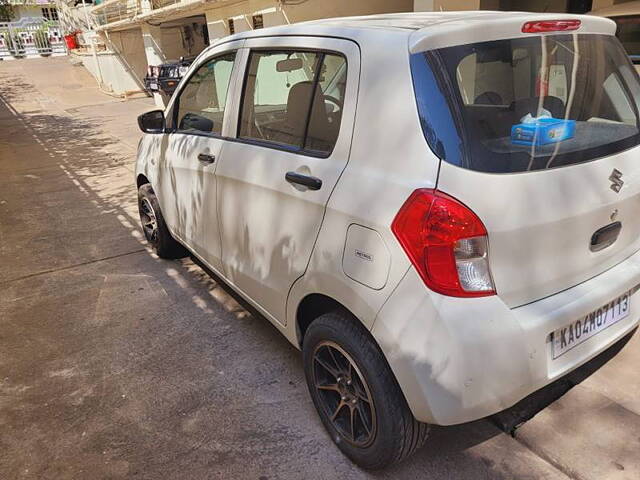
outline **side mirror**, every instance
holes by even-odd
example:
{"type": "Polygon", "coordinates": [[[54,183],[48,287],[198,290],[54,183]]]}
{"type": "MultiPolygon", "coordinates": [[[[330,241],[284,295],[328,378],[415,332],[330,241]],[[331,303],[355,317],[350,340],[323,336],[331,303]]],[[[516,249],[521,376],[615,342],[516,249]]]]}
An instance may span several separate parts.
{"type": "Polygon", "coordinates": [[[166,124],[165,123],[165,119],[163,110],[155,110],[153,111],[147,112],[138,116],[138,124],[140,129],[145,133],[164,133],[166,124]]]}
{"type": "Polygon", "coordinates": [[[208,118],[192,113],[186,113],[180,122],[179,129],[182,130],[195,130],[203,132],[212,132],[214,128],[214,122],[208,118]]]}

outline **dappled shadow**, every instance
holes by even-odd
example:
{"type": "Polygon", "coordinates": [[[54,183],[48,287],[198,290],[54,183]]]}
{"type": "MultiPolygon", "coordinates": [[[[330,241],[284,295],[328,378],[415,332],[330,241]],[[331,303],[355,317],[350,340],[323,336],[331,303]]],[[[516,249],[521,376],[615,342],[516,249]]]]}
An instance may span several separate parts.
{"type": "MultiPolygon", "coordinates": [[[[6,267],[0,274],[0,316],[3,332],[0,345],[5,353],[0,363],[2,421],[0,471],[9,479],[27,471],[36,477],[83,476],[90,470],[95,477],[186,478],[227,477],[318,478],[330,471],[345,478],[369,477],[342,457],[325,434],[308,397],[298,352],[269,324],[252,311],[215,278],[207,274],[190,260],[164,261],[147,252],[136,214],[136,194],[133,173],[133,153],[96,122],[54,111],[20,111],[20,105],[37,93],[29,83],[17,81],[0,86],[0,112],[2,147],[0,190],[7,207],[0,210],[1,260],[6,267]]],[[[460,478],[514,478],[510,460],[513,443],[485,421],[457,427],[434,429],[429,446],[405,463],[373,478],[455,477],[460,478]],[[493,440],[501,443],[497,454],[489,444],[493,440]]],[[[283,243],[277,254],[285,258],[292,250],[283,243]]],[[[202,199],[195,197],[189,207],[202,205],[202,199]]],[[[135,118],[122,118],[135,129],[135,118]]]]}

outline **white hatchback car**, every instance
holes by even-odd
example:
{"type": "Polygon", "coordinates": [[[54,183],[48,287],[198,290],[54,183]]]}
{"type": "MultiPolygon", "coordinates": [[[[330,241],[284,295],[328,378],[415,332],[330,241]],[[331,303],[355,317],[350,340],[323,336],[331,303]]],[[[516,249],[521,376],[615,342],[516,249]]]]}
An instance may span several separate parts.
{"type": "Polygon", "coordinates": [[[242,33],[221,40],[198,56],[165,110],[144,114],[138,119],[143,132],[136,168],[140,213],[145,235],[160,257],[171,258],[190,252],[275,325],[296,347],[301,348],[309,391],[323,423],[340,449],[360,466],[377,469],[407,456],[426,440],[427,424],[452,425],[495,414],[580,366],[634,330],[639,322],[640,248],[640,80],[615,35],[615,24],[607,19],[587,16],[488,12],[389,15],[325,20],[242,33]]]}

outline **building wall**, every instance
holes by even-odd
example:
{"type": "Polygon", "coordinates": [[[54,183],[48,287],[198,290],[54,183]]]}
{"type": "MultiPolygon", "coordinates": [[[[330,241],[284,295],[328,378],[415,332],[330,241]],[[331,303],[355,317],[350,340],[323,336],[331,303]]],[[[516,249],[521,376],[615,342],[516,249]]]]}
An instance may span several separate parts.
{"type": "Polygon", "coordinates": [[[413,0],[326,0],[302,2],[296,5],[282,5],[274,0],[246,0],[235,4],[208,8],[205,12],[211,41],[229,34],[228,20],[233,18],[235,33],[252,29],[252,16],[260,13],[263,17],[264,27],[273,26],[310,20],[325,18],[395,12],[406,12],[413,11],[413,0]]]}
{"type": "Polygon", "coordinates": [[[568,3],[567,0],[541,0],[537,1],[525,0],[500,0],[500,10],[524,11],[541,12],[567,12],[568,3]]]}
{"type": "Polygon", "coordinates": [[[604,8],[612,7],[612,6],[621,4],[626,3],[633,0],[593,0],[593,10],[596,10],[604,8]]]}
{"type": "MultiPolygon", "coordinates": [[[[127,30],[113,32],[108,35],[106,44],[109,50],[113,52],[119,60],[120,65],[113,68],[113,72],[117,72],[116,76],[125,75],[132,77],[122,84],[136,87],[128,90],[143,90],[143,81],[147,68],[147,61],[141,31],[138,27],[127,30]]],[[[118,93],[124,93],[120,88],[121,82],[111,77],[111,75],[103,74],[103,79],[106,84],[112,86],[114,91],[118,93]]]]}
{"type": "Polygon", "coordinates": [[[202,29],[205,28],[203,16],[202,23],[191,22],[184,26],[161,27],[161,44],[165,58],[169,60],[176,60],[183,56],[190,56],[198,54],[206,47],[205,40],[202,29]]]}
{"type": "Polygon", "coordinates": [[[13,21],[17,21],[25,17],[38,17],[36,18],[42,17],[42,6],[49,7],[49,5],[18,5],[20,6],[14,6],[15,17],[13,21]]]}
{"type": "Polygon", "coordinates": [[[91,52],[74,50],[70,52],[72,59],[82,62],[83,66],[97,79],[102,79],[102,89],[120,95],[130,92],[141,91],[141,87],[130,73],[127,66],[118,55],[112,52],[99,52],[94,56],[91,52]],[[96,66],[96,59],[99,67],[96,66]]]}

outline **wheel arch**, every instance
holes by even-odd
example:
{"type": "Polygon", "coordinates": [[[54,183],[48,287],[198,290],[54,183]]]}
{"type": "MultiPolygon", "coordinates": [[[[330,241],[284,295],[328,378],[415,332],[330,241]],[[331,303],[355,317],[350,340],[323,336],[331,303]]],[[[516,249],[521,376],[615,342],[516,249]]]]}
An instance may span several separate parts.
{"type": "Polygon", "coordinates": [[[312,293],[305,296],[298,305],[295,318],[296,324],[296,336],[298,345],[301,349],[305,334],[311,323],[322,315],[329,312],[338,310],[346,313],[352,318],[354,322],[360,322],[356,315],[345,306],[337,300],[327,295],[319,293],[312,293]]]}
{"type": "Polygon", "coordinates": [[[149,184],[151,183],[147,177],[143,174],[142,173],[137,175],[136,180],[137,188],[140,188],[142,185],[149,184]]]}

